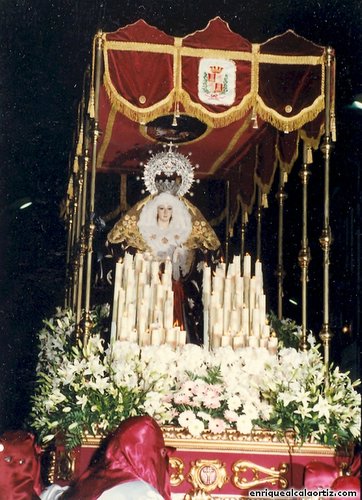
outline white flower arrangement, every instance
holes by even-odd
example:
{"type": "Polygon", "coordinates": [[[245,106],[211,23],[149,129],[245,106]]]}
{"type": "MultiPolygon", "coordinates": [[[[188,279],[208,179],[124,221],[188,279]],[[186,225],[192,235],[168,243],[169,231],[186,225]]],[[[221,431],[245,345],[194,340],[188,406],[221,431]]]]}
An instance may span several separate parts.
{"type": "Polygon", "coordinates": [[[248,435],[255,428],[271,429],[280,434],[293,430],[299,442],[311,441],[332,446],[360,439],[360,411],[361,397],[346,373],[332,367],[329,372],[329,386],[325,386],[325,367],[317,345],[311,345],[307,352],[281,346],[277,354],[271,354],[264,348],[247,348],[233,351],[229,346],[209,352],[202,347],[189,344],[174,351],[169,345],[141,347],[133,343],[117,341],[106,347],[102,338],[101,319],[109,310],[99,308],[92,313],[96,333],[92,333],[85,348],[80,341],[75,342],[75,322],[70,312],[59,310],[53,318],[45,322],[45,327],[39,334],[40,350],[37,371],[38,378],[33,398],[31,425],[38,434],[40,442],[47,443],[60,434],[64,435],[69,449],[79,444],[84,434],[105,435],[117,426],[121,420],[133,415],[149,414],[162,425],[171,424],[185,428],[193,436],[200,436],[204,431],[219,435],[229,428],[248,435]]]}

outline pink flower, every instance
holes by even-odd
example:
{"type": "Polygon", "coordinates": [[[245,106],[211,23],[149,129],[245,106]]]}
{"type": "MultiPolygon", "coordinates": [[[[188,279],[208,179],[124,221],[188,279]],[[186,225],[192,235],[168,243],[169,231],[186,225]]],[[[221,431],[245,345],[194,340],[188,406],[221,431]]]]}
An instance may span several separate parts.
{"type": "Polygon", "coordinates": [[[204,396],[203,401],[202,401],[205,407],[211,409],[215,409],[220,407],[220,401],[219,397],[217,393],[213,394],[214,393],[209,393],[204,396]]]}
{"type": "Polygon", "coordinates": [[[174,400],[175,404],[190,404],[190,400],[189,395],[183,392],[179,392],[174,395],[174,400]]]}
{"type": "Polygon", "coordinates": [[[226,424],[225,423],[222,419],[217,418],[215,419],[211,419],[208,426],[210,431],[215,434],[218,434],[224,432],[226,428],[226,424]]]}
{"type": "Polygon", "coordinates": [[[226,410],[224,413],[224,416],[227,421],[232,422],[236,422],[238,419],[238,414],[235,412],[230,410],[226,410]]]}

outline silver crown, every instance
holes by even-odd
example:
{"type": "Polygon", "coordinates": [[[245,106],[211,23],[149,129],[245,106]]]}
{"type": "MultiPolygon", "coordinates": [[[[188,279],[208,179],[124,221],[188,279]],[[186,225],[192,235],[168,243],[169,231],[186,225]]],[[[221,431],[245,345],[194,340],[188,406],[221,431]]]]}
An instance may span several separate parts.
{"type": "Polygon", "coordinates": [[[183,196],[189,191],[194,181],[194,168],[200,167],[197,165],[193,166],[190,161],[191,152],[186,156],[176,151],[178,148],[171,143],[164,146],[165,151],[154,154],[152,151],[148,151],[152,156],[144,166],[143,180],[148,191],[152,194],[156,194],[160,192],[169,192],[174,195],[183,196]]]}

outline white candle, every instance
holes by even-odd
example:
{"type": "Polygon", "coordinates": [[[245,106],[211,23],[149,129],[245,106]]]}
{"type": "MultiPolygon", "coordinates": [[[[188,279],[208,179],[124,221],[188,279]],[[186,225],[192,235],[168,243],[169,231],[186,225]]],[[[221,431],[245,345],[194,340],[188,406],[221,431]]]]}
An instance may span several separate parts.
{"type": "Polygon", "coordinates": [[[121,318],[119,332],[118,336],[119,340],[124,341],[130,340],[129,339],[130,332],[129,330],[129,326],[128,317],[126,313],[124,313],[121,318]]]}
{"type": "Polygon", "coordinates": [[[239,311],[235,309],[233,309],[230,314],[230,318],[229,329],[232,333],[236,334],[240,329],[240,318],[239,311]]]}
{"type": "Polygon", "coordinates": [[[241,273],[241,256],[239,255],[235,255],[233,259],[234,267],[236,277],[239,277],[241,273]]]}
{"type": "Polygon", "coordinates": [[[135,343],[137,343],[138,339],[138,333],[136,329],[132,329],[130,332],[129,341],[135,343]]]}
{"type": "Polygon", "coordinates": [[[234,277],[235,275],[235,267],[234,263],[230,263],[228,267],[227,273],[227,277],[230,278],[234,277]]]}
{"type": "Polygon", "coordinates": [[[250,277],[251,275],[251,256],[248,254],[247,253],[244,257],[243,264],[243,276],[246,277],[250,277]]]}
{"type": "Polygon", "coordinates": [[[222,335],[220,334],[214,334],[212,338],[212,347],[213,349],[217,349],[217,348],[221,347],[221,341],[222,335]]]}
{"type": "Polygon", "coordinates": [[[249,307],[250,303],[250,277],[243,277],[244,302],[245,306],[248,307],[249,307]]]}
{"type": "Polygon", "coordinates": [[[268,349],[271,354],[276,354],[277,351],[278,341],[277,337],[270,337],[268,340],[268,349]]]}
{"type": "Polygon", "coordinates": [[[249,309],[245,307],[245,308],[242,309],[242,327],[244,334],[248,336],[249,334],[249,309]]]}
{"type": "Polygon", "coordinates": [[[266,338],[261,338],[260,337],[259,342],[260,347],[268,348],[268,339],[266,338]]]}
{"type": "Polygon", "coordinates": [[[248,337],[248,343],[249,347],[259,347],[259,339],[255,337],[248,337]]]}
{"type": "Polygon", "coordinates": [[[251,311],[254,307],[255,309],[256,301],[256,281],[255,277],[252,277],[250,280],[249,299],[249,307],[251,311]]]}
{"type": "Polygon", "coordinates": [[[186,344],[186,331],[184,330],[179,330],[177,336],[177,342],[178,346],[182,346],[186,344]]]}
{"type": "Polygon", "coordinates": [[[245,347],[244,335],[238,335],[233,337],[233,347],[235,350],[240,348],[245,347]]]}
{"type": "Polygon", "coordinates": [[[255,277],[258,278],[262,280],[262,263],[258,260],[256,260],[255,265],[255,277]]]}
{"type": "Polygon", "coordinates": [[[225,347],[230,346],[232,345],[232,341],[233,337],[229,335],[222,335],[221,338],[221,347],[225,347]]]}
{"type": "Polygon", "coordinates": [[[123,267],[123,263],[119,261],[116,264],[115,274],[114,285],[113,307],[112,312],[112,322],[116,322],[117,318],[118,304],[118,295],[121,284],[122,271],[123,267]]]}
{"type": "Polygon", "coordinates": [[[260,337],[260,318],[259,309],[253,309],[252,314],[252,331],[254,336],[258,338],[260,337]]]}
{"type": "Polygon", "coordinates": [[[177,336],[176,332],[174,328],[170,328],[166,330],[166,342],[174,348],[176,348],[177,344],[177,336]]]}
{"type": "Polygon", "coordinates": [[[268,324],[264,324],[263,326],[262,335],[264,338],[268,338],[270,335],[270,325],[268,324]]]}
{"type": "Polygon", "coordinates": [[[162,332],[160,328],[152,328],[151,333],[151,345],[156,346],[157,346],[161,345],[162,341],[162,332]]]}

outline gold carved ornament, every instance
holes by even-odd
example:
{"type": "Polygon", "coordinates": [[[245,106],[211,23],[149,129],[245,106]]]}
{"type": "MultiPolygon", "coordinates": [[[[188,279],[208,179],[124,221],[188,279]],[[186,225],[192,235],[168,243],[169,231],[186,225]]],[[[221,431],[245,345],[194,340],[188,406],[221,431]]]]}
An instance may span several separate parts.
{"type": "Polygon", "coordinates": [[[170,457],[169,461],[170,471],[171,471],[170,476],[170,480],[171,486],[176,487],[180,485],[185,479],[184,472],[184,468],[185,466],[183,460],[179,458],[175,457],[170,457]]]}
{"type": "Polygon", "coordinates": [[[239,460],[232,465],[233,475],[231,479],[235,487],[242,490],[251,488],[265,484],[269,484],[274,485],[279,483],[280,487],[284,489],[288,487],[288,482],[285,476],[288,470],[288,464],[284,463],[281,464],[277,471],[274,467],[268,468],[264,467],[247,460],[239,460]],[[252,478],[248,480],[247,474],[251,472],[252,478]],[[259,476],[263,473],[264,477],[259,476]]]}
{"type": "Polygon", "coordinates": [[[227,475],[225,463],[224,463],[219,460],[202,459],[191,462],[191,468],[188,476],[188,480],[192,485],[194,493],[208,493],[213,491],[217,488],[222,488],[229,480],[227,475]]]}

